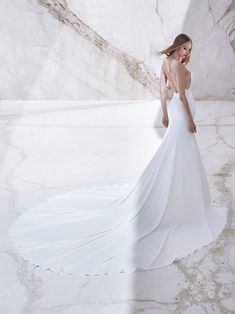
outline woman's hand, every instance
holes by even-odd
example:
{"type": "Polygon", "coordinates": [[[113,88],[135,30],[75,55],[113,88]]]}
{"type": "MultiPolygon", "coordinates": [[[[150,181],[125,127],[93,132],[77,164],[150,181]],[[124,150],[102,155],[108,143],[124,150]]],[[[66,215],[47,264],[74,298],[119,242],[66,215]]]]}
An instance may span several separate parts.
{"type": "Polygon", "coordinates": [[[162,119],[162,124],[166,127],[168,127],[169,121],[167,113],[164,113],[162,119]]]}
{"type": "Polygon", "coordinates": [[[197,129],[196,131],[196,126],[193,120],[190,120],[188,124],[189,130],[192,134],[193,133],[195,132],[196,134],[197,129]]]}

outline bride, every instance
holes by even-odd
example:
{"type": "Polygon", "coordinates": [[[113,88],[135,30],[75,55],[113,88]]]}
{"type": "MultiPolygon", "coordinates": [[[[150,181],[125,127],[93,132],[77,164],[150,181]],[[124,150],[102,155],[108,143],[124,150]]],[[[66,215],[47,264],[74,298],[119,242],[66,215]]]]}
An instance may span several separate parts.
{"type": "Polygon", "coordinates": [[[161,106],[163,111],[162,122],[166,129],[162,142],[135,184],[118,185],[94,187],[85,187],[53,197],[20,215],[17,220],[13,222],[9,232],[11,242],[23,259],[45,270],[50,270],[57,273],[62,272],[86,275],[112,274],[121,272],[128,273],[140,270],[148,270],[164,267],[190,254],[215,240],[223,230],[226,222],[227,210],[224,205],[212,203],[207,179],[195,136],[196,130],[194,119],[196,111],[196,105],[191,92],[191,73],[185,66],[189,61],[192,48],[192,40],[185,34],[179,34],[168,48],[159,53],[167,55],[162,65],[160,83],[161,106]],[[167,105],[167,87],[171,87],[174,94],[167,105]]]}

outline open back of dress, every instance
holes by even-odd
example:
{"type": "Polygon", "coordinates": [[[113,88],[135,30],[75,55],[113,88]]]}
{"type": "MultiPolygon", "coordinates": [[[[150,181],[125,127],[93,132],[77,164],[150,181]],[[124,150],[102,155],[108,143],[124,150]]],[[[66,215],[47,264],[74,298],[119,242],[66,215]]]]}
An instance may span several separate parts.
{"type": "MultiPolygon", "coordinates": [[[[176,86],[172,78],[172,74],[171,65],[168,59],[166,57],[166,63],[168,68],[169,76],[169,80],[171,83],[171,87],[172,87],[174,92],[177,93],[178,93],[176,86]]],[[[186,90],[187,88],[188,90],[191,85],[191,71],[190,74],[190,80],[187,87],[186,86],[186,90]]]]}

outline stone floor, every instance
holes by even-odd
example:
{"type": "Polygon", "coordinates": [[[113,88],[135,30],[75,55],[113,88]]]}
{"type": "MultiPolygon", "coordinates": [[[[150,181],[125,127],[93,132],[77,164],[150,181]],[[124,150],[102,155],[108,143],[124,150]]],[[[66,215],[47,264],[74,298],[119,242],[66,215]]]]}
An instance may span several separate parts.
{"type": "Polygon", "coordinates": [[[86,314],[132,314],[136,313],[155,314],[182,313],[186,314],[217,313],[235,313],[235,226],[234,209],[235,177],[234,173],[235,153],[235,102],[217,101],[197,101],[196,123],[197,127],[197,139],[208,177],[213,200],[227,204],[228,208],[228,219],[225,229],[216,241],[189,256],[166,267],[152,271],[141,271],[134,274],[120,274],[112,276],[78,276],[66,274],[56,274],[36,268],[21,259],[9,243],[8,232],[9,227],[16,217],[31,207],[53,195],[85,185],[94,185],[128,183],[134,183],[158,147],[165,131],[161,124],[161,109],[159,101],[124,101],[120,102],[74,101],[1,101],[0,109],[1,159],[0,194],[1,192],[0,249],[0,310],[0,314],[41,313],[86,314]]]}

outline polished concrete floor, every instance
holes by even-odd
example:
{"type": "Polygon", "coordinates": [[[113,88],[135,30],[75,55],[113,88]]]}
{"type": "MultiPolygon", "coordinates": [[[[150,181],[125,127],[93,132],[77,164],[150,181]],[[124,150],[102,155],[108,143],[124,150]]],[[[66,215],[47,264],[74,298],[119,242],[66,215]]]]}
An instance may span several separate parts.
{"type": "Polygon", "coordinates": [[[66,274],[56,274],[33,267],[30,263],[24,262],[10,244],[8,234],[9,227],[16,217],[31,207],[53,196],[82,186],[111,184],[134,183],[160,144],[165,131],[161,123],[161,104],[157,101],[109,101],[105,102],[91,101],[0,101],[1,159],[0,193],[1,197],[0,247],[0,314],[32,313],[37,314],[47,313],[80,314],[127,314],[142,313],[147,314],[190,313],[235,313],[235,219],[234,215],[235,173],[235,102],[223,101],[198,101],[196,119],[197,131],[196,136],[209,181],[212,199],[228,206],[228,217],[225,229],[216,241],[189,256],[166,267],[152,271],[143,271],[133,274],[120,274],[112,276],[78,276],[66,274]]]}

